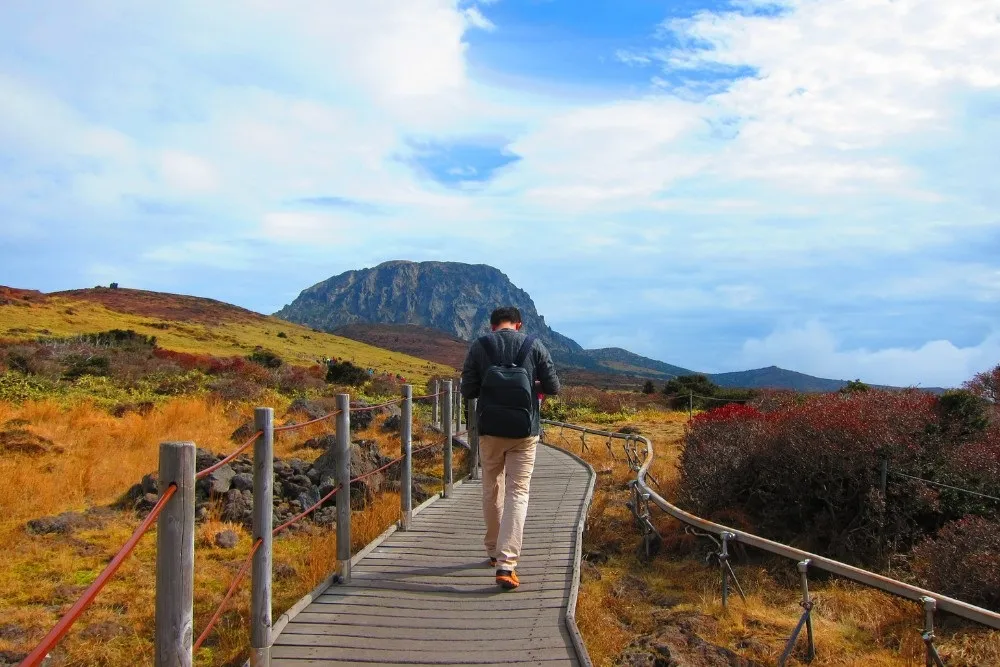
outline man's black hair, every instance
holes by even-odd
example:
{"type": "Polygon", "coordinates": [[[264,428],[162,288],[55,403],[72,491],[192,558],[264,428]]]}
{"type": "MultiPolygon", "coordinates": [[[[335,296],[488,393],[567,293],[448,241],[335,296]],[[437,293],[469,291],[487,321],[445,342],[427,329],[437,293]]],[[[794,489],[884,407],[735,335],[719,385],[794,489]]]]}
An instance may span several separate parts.
{"type": "Polygon", "coordinates": [[[508,322],[516,324],[522,322],[521,314],[518,308],[512,306],[496,308],[492,313],[490,319],[491,326],[495,327],[504,322],[508,322]]]}

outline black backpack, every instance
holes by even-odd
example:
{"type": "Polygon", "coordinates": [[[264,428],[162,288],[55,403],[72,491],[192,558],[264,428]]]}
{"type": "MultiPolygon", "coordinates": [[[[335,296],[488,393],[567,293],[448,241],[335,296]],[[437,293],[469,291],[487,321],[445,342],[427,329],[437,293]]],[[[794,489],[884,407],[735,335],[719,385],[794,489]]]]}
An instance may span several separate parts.
{"type": "Polygon", "coordinates": [[[519,349],[513,363],[504,363],[492,335],[487,335],[478,339],[491,362],[482,380],[477,410],[479,434],[511,438],[528,438],[532,433],[532,420],[535,403],[534,379],[523,366],[532,348],[535,336],[528,336],[519,349]]]}

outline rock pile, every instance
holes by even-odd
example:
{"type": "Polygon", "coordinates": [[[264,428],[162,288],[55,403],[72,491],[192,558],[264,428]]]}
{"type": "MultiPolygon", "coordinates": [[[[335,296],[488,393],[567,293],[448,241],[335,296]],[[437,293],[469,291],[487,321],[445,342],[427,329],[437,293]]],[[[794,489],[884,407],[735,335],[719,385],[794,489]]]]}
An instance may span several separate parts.
{"type": "MultiPolygon", "coordinates": [[[[326,450],[313,463],[298,458],[274,459],[274,497],[273,522],[276,527],[318,502],[338,486],[334,454],[335,437],[330,435],[312,439],[309,445],[326,450]]],[[[220,467],[196,483],[196,518],[202,521],[208,514],[208,505],[213,502],[221,502],[221,520],[251,527],[253,511],[253,463],[251,457],[243,455],[220,467]]],[[[351,478],[368,475],[365,479],[351,485],[351,507],[356,510],[364,509],[381,490],[393,491],[399,489],[399,465],[393,466],[384,471],[375,472],[390,462],[391,458],[382,454],[375,440],[359,440],[351,443],[351,478]]],[[[131,488],[115,505],[119,508],[131,508],[144,515],[157,502],[156,473],[143,476],[142,481],[131,488]]],[[[440,481],[421,475],[414,475],[412,493],[415,505],[429,497],[440,481]]],[[[307,518],[319,525],[333,525],[336,516],[334,495],[307,518]]],[[[199,448],[196,458],[196,471],[204,470],[216,464],[224,457],[199,448]]]]}

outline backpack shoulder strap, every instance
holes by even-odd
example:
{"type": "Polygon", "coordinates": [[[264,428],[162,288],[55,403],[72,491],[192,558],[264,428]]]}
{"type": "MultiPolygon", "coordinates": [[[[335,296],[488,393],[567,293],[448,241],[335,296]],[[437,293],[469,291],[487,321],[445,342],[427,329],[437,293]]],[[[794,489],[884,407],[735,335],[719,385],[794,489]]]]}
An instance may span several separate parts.
{"type": "Polygon", "coordinates": [[[523,365],[531,351],[533,344],[537,336],[529,335],[522,344],[518,352],[514,361],[514,365],[520,367],[523,365]]]}
{"type": "Polygon", "coordinates": [[[492,365],[498,366],[502,365],[502,361],[499,356],[499,352],[495,342],[491,334],[487,334],[478,339],[481,345],[488,357],[492,365]]]}

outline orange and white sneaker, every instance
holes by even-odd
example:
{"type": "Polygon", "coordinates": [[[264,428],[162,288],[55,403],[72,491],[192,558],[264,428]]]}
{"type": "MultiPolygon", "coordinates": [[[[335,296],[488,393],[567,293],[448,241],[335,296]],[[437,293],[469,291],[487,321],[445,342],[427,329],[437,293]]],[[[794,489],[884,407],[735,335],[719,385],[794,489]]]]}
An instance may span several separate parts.
{"type": "Polygon", "coordinates": [[[505,590],[512,590],[517,588],[520,582],[515,571],[511,570],[498,569],[496,572],[496,582],[499,587],[505,590]]]}

